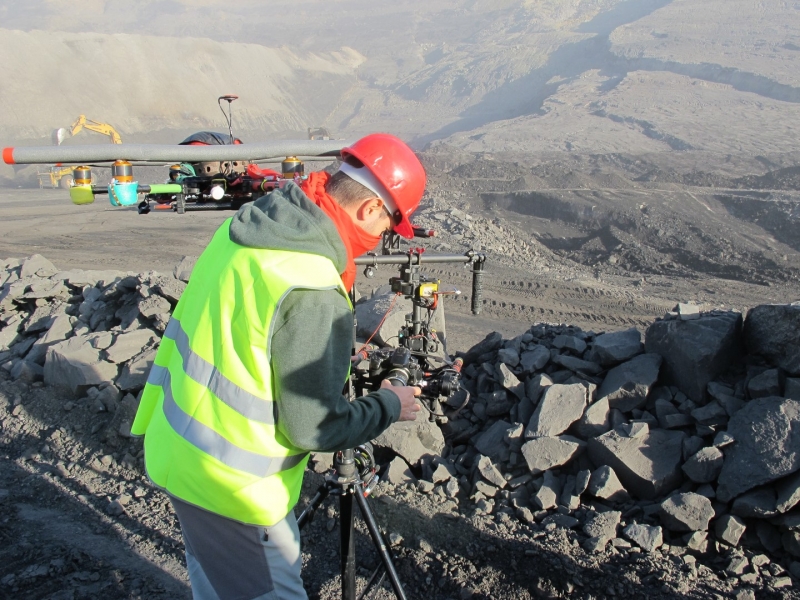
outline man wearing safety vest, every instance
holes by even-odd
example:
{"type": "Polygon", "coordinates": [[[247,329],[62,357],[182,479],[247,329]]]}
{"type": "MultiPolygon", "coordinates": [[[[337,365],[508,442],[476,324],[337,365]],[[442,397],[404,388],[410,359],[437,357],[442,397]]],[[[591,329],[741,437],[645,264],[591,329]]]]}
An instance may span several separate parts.
{"type": "Polygon", "coordinates": [[[191,279],[168,324],[144,390],[132,430],[135,435],[143,435],[147,476],[169,495],[181,524],[194,599],[306,599],[300,574],[299,533],[293,510],[298,500],[309,451],[340,451],[369,441],[394,422],[416,419],[418,388],[389,386],[350,402],[341,392],[349,372],[352,343],[352,307],[346,294],[356,280],[354,258],[375,247],[386,229],[413,238],[409,219],[422,198],[426,182],[425,170],[411,149],[399,139],[387,134],[372,134],[342,150],[342,164],[337,174],[313,173],[299,186],[291,182],[241,209],[218,229],[192,271],[191,279]]]}

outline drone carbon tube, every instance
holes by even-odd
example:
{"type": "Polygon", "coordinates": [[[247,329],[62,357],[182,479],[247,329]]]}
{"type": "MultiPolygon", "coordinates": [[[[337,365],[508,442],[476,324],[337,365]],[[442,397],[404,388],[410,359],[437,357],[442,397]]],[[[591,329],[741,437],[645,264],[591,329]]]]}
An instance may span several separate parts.
{"type": "Polygon", "coordinates": [[[350,145],[352,141],[338,140],[284,140],[248,144],[196,146],[186,145],[127,144],[115,144],[68,146],[45,146],[7,147],[2,150],[3,163],[12,164],[97,163],[118,160],[159,163],[234,161],[255,161],[283,158],[287,156],[327,156],[334,158],[338,156],[342,148],[350,145]]]}

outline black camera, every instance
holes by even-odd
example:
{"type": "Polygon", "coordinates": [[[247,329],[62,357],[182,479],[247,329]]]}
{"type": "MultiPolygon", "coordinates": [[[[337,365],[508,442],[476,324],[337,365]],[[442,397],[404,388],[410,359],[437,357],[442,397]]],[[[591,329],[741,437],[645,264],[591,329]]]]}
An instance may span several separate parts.
{"type": "MultiPolygon", "coordinates": [[[[459,359],[453,360],[445,354],[442,342],[430,327],[432,313],[440,308],[441,295],[461,292],[441,292],[439,280],[429,278],[420,272],[424,263],[463,263],[472,265],[472,313],[479,314],[482,302],[481,281],[485,256],[472,250],[462,255],[428,254],[417,248],[402,254],[396,253],[363,256],[356,259],[356,264],[365,266],[365,275],[372,278],[378,265],[390,264],[399,266],[399,275],[389,280],[391,290],[398,295],[411,300],[412,310],[397,333],[397,347],[374,348],[364,346],[356,355],[361,359],[354,368],[353,375],[357,395],[378,389],[384,379],[397,386],[416,386],[422,389],[421,398],[431,414],[431,419],[446,416],[440,413],[440,402],[454,396],[461,388],[460,380],[463,361],[459,359]]],[[[384,253],[390,246],[384,240],[384,253]]]]}

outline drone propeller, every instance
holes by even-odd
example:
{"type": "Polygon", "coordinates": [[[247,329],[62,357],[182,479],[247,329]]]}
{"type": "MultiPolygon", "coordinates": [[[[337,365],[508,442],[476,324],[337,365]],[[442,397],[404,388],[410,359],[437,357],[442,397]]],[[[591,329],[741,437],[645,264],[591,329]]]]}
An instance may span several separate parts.
{"type": "Polygon", "coordinates": [[[266,161],[272,159],[283,159],[288,156],[307,157],[325,157],[336,158],[342,149],[353,142],[345,140],[281,140],[258,143],[202,146],[143,144],[113,144],[70,146],[41,146],[7,147],[1,151],[4,164],[53,164],[57,163],[82,164],[127,160],[133,162],[163,163],[235,161],[266,161]]]}

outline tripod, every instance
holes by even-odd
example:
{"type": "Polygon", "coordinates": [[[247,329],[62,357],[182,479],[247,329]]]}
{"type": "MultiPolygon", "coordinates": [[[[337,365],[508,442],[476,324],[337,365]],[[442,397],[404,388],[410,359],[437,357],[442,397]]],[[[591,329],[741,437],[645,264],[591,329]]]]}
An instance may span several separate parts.
{"type": "MultiPolygon", "coordinates": [[[[368,445],[335,453],[333,470],[326,476],[325,483],[319,487],[314,497],[297,519],[300,529],[311,521],[318,507],[332,493],[339,496],[340,516],[340,545],[342,600],[356,600],[355,566],[354,499],[357,504],[377,550],[388,575],[396,596],[400,600],[407,600],[385,541],[366,499],[377,481],[371,449],[368,445]]],[[[380,571],[380,564],[372,575],[359,598],[363,598],[375,582],[380,571]]],[[[384,581],[382,574],[376,585],[384,581]]]]}

